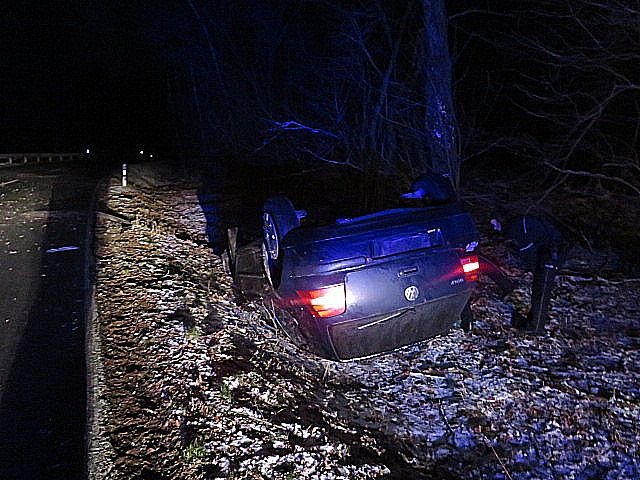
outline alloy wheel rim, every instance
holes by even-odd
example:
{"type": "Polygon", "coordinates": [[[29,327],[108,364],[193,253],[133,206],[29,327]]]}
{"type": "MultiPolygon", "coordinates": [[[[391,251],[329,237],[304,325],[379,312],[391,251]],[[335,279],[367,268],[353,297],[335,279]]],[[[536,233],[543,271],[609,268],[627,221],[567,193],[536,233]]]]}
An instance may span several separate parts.
{"type": "Polygon", "coordinates": [[[263,221],[264,241],[266,248],[267,254],[269,255],[270,259],[274,260],[278,258],[279,250],[279,245],[275,225],[271,216],[268,212],[265,212],[263,216],[263,221]]]}

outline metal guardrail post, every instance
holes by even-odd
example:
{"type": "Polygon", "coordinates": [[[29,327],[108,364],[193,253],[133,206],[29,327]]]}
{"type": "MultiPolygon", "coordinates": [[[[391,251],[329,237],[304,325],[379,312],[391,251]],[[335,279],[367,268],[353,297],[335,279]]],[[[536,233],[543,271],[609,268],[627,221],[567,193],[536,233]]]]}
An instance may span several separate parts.
{"type": "Polygon", "coordinates": [[[56,161],[80,160],[84,158],[89,158],[90,154],[78,153],[18,153],[0,154],[0,167],[24,165],[31,163],[41,163],[46,162],[50,163],[56,161]]]}

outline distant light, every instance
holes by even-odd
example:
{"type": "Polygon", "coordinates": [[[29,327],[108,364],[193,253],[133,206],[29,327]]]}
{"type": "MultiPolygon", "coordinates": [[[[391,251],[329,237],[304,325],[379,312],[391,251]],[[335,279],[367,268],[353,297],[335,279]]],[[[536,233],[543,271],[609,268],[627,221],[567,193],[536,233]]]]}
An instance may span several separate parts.
{"type": "Polygon", "coordinates": [[[153,158],[153,154],[150,154],[149,157],[152,158],[153,158]]]}
{"type": "Polygon", "coordinates": [[[90,154],[90,149],[87,148],[86,150],[86,154],[90,154]]]}
{"type": "Polygon", "coordinates": [[[142,150],[141,149],[139,153],[140,155],[144,154],[144,151],[142,150]]]}

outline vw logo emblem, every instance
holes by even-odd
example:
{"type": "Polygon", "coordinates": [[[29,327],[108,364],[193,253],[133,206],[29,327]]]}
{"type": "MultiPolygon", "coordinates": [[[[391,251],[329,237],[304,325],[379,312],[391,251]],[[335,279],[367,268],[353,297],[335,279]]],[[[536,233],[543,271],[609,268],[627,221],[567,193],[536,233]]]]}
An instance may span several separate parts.
{"type": "Polygon", "coordinates": [[[418,297],[420,293],[418,287],[414,286],[408,286],[404,291],[405,298],[409,301],[415,301],[418,297]]]}

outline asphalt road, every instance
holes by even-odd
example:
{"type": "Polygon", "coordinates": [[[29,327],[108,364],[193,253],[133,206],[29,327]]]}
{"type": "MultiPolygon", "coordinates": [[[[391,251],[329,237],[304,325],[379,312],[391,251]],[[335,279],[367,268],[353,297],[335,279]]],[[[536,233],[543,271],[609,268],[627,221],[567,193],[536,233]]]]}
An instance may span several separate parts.
{"type": "Polygon", "coordinates": [[[86,383],[84,355],[85,318],[85,243],[88,212],[98,176],[86,166],[61,164],[38,167],[24,167],[0,170],[0,479],[72,479],[85,477],[86,383]]]}

